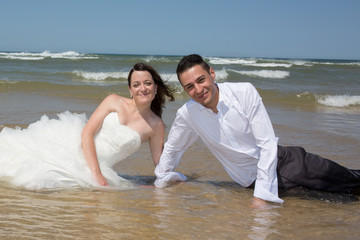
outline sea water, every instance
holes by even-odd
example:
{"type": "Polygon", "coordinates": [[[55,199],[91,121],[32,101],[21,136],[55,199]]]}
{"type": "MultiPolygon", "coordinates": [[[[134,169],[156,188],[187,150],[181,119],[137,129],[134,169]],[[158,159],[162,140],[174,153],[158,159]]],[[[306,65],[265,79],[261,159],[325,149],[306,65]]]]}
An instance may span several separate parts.
{"type": "MultiPolygon", "coordinates": [[[[199,140],[187,150],[177,170],[190,177],[188,182],[161,189],[152,188],[155,179],[148,144],[142,144],[140,151],[115,166],[119,174],[139,184],[137,189],[124,191],[89,189],[58,189],[50,191],[30,191],[9,185],[6,180],[0,181],[0,239],[86,239],[284,239],[356,239],[360,237],[360,202],[350,196],[304,191],[281,193],[285,203],[265,209],[255,209],[251,207],[253,190],[241,188],[230,179],[220,164],[199,140]]],[[[331,159],[350,168],[360,168],[360,61],[348,60],[236,58],[204,56],[205,60],[215,69],[217,82],[251,82],[258,90],[268,111],[281,145],[301,145],[310,151],[331,159]]],[[[167,102],[163,117],[168,133],[177,109],[189,99],[178,82],[175,70],[181,56],[158,56],[99,54],[86,54],[71,51],[59,53],[0,52],[0,127],[25,127],[45,114],[56,118],[56,113],[67,111],[85,113],[89,117],[104,97],[111,93],[129,96],[127,81],[128,72],[135,63],[142,62],[152,65],[176,91],[176,102],[167,102]]]]}

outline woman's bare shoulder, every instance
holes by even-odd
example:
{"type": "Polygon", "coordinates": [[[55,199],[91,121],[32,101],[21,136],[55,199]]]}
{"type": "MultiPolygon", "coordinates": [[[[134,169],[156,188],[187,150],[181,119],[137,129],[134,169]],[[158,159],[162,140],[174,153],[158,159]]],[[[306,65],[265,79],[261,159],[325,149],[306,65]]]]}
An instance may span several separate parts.
{"type": "Polygon", "coordinates": [[[109,104],[117,107],[121,107],[129,105],[131,103],[131,99],[121,96],[118,95],[113,93],[113,94],[108,95],[103,101],[109,104]]]}
{"type": "Polygon", "coordinates": [[[127,98],[114,93],[111,94],[109,94],[105,99],[105,100],[110,101],[120,101],[118,100],[122,101],[126,101],[131,100],[127,98]]]}
{"type": "Polygon", "coordinates": [[[155,114],[152,114],[151,119],[151,124],[152,128],[156,131],[163,129],[164,129],[164,125],[165,126],[163,121],[162,118],[161,118],[155,114]]]}

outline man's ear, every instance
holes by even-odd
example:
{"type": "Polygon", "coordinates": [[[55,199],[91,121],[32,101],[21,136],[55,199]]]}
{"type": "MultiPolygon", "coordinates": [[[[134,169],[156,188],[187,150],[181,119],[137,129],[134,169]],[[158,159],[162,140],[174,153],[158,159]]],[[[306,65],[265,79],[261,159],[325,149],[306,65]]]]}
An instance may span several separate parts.
{"type": "Polygon", "coordinates": [[[209,71],[211,76],[213,80],[214,81],[215,81],[216,75],[216,74],[213,68],[211,66],[209,71]]]}

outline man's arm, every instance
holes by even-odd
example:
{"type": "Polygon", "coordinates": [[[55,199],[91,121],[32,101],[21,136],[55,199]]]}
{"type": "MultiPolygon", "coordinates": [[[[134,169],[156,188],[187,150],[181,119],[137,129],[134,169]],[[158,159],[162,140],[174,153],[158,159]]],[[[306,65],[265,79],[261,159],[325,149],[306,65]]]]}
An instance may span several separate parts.
{"type": "Polygon", "coordinates": [[[278,196],[278,186],[276,169],[277,165],[277,145],[278,139],[275,135],[271,122],[261,98],[254,86],[250,85],[248,93],[246,94],[245,105],[250,125],[251,130],[254,136],[257,145],[260,149],[260,156],[258,164],[258,170],[256,184],[255,182],[254,196],[261,199],[272,202],[283,203],[283,201],[278,196]]]}
{"type": "Polygon", "coordinates": [[[180,114],[180,111],[178,111],[175,119],[169,133],[168,138],[158,164],[155,169],[155,173],[157,178],[154,183],[156,187],[166,187],[170,182],[179,181],[186,181],[186,177],[182,174],[174,171],[180,161],[183,154],[189,146],[195,142],[198,138],[198,136],[180,114]]]}

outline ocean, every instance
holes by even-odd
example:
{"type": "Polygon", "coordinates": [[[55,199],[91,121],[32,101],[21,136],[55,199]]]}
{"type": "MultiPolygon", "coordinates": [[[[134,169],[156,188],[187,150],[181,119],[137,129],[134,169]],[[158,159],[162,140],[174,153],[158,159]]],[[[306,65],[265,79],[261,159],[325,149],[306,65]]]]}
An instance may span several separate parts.
{"type": "MultiPolygon", "coordinates": [[[[58,239],[195,239],[313,239],[356,239],[360,237],[360,203],[351,196],[338,195],[304,191],[281,193],[285,203],[263,210],[251,208],[252,190],[241,188],[230,179],[222,167],[200,141],[187,150],[177,170],[190,177],[188,182],[163,189],[151,188],[154,178],[154,169],[147,144],[143,144],[140,151],[115,166],[117,171],[140,185],[136,190],[119,191],[91,189],[82,189],[47,191],[31,191],[11,186],[5,181],[0,181],[0,239],[46,239],[50,237],[58,239]]],[[[360,169],[360,60],[349,60],[244,58],[204,56],[209,65],[215,69],[217,82],[250,82],[256,87],[262,97],[281,145],[296,145],[304,147],[309,151],[334,160],[347,167],[360,169]]],[[[127,73],[136,62],[144,62],[153,66],[176,91],[176,101],[167,103],[163,116],[168,133],[177,109],[189,99],[178,82],[175,70],[181,56],[164,56],[101,54],[87,54],[70,51],[60,53],[46,52],[39,53],[19,52],[0,52],[0,127],[24,127],[46,115],[56,119],[58,113],[66,111],[85,113],[89,117],[104,97],[111,93],[128,96],[127,73]]]]}

